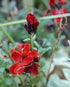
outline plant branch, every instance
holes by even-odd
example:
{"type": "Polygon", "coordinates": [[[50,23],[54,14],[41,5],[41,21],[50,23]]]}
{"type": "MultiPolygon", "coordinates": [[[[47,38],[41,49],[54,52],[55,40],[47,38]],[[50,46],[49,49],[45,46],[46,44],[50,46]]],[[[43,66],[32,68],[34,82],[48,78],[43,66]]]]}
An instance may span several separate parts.
{"type": "Polygon", "coordinates": [[[19,87],[24,87],[23,81],[20,75],[18,76],[21,82],[21,86],[19,87]]]}
{"type": "Polygon", "coordinates": [[[51,57],[50,65],[49,68],[47,76],[46,75],[47,81],[49,79],[49,75],[50,71],[52,65],[55,52],[56,49],[58,45],[61,33],[62,33],[62,29],[61,31],[62,27],[62,21],[61,19],[60,24],[58,36],[58,38],[54,47],[53,50],[51,57]]]}
{"type": "Polygon", "coordinates": [[[0,42],[1,46],[8,55],[8,56],[11,60],[13,64],[14,62],[12,59],[10,54],[3,45],[1,41],[0,42]]]}
{"type": "Polygon", "coordinates": [[[10,62],[6,60],[4,56],[0,53],[0,57],[6,62],[10,62]]]}
{"type": "Polygon", "coordinates": [[[33,34],[31,34],[31,48],[33,51],[33,34]]]}
{"type": "MultiPolygon", "coordinates": [[[[36,18],[39,20],[45,20],[48,19],[46,20],[51,19],[62,17],[65,17],[70,16],[70,13],[66,14],[64,14],[51,16],[41,17],[36,18]]],[[[7,26],[17,24],[23,23],[22,24],[26,22],[25,18],[24,20],[16,21],[7,23],[1,24],[0,23],[0,27],[5,26],[7,26]]]]}

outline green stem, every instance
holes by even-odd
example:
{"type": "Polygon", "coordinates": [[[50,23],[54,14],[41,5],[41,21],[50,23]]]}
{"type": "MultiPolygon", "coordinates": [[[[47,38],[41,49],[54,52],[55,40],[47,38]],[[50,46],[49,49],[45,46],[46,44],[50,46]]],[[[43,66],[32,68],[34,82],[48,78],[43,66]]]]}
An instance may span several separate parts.
{"type": "Polygon", "coordinates": [[[33,42],[33,34],[31,34],[31,49],[33,50],[34,45],[33,42]]]}
{"type": "Polygon", "coordinates": [[[8,38],[13,44],[15,43],[13,39],[9,33],[2,27],[0,27],[0,28],[5,34],[8,38]]]}
{"type": "MultiPolygon", "coordinates": [[[[39,20],[44,20],[57,18],[61,17],[65,17],[70,16],[70,13],[66,14],[64,14],[51,16],[41,17],[36,18],[39,20]]],[[[1,24],[0,27],[3,26],[7,26],[15,24],[25,23],[27,21],[25,19],[23,20],[12,22],[1,24]]]]}
{"type": "Polygon", "coordinates": [[[24,87],[24,84],[22,79],[21,76],[18,76],[20,80],[21,84],[21,86],[19,87],[24,87]]]}

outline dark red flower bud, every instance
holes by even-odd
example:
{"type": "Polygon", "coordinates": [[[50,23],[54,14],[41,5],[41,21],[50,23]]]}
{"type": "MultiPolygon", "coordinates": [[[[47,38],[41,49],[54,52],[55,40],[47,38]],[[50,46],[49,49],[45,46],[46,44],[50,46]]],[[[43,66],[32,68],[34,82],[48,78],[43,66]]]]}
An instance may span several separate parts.
{"type": "Polygon", "coordinates": [[[27,16],[26,21],[27,19],[27,25],[25,24],[24,26],[28,32],[29,34],[34,33],[36,33],[37,28],[39,24],[39,21],[38,23],[37,19],[33,14],[29,13],[27,16]]]}
{"type": "Polygon", "coordinates": [[[43,40],[41,38],[40,43],[41,46],[43,44],[43,40]]]}

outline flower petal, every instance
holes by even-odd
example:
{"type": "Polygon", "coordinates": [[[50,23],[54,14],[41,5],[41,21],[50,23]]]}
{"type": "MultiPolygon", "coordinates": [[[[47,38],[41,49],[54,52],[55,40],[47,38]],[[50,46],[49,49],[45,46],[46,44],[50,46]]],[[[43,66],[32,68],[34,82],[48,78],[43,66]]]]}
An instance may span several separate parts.
{"type": "Polygon", "coordinates": [[[12,52],[11,54],[12,58],[16,61],[14,62],[18,62],[17,63],[22,61],[22,56],[20,52],[16,50],[12,52]]]}
{"type": "Polygon", "coordinates": [[[40,53],[37,53],[35,57],[34,58],[34,62],[39,62],[40,58],[40,53]]]}
{"type": "Polygon", "coordinates": [[[56,1],[57,0],[49,0],[49,3],[50,7],[53,7],[56,1]]]}
{"type": "Polygon", "coordinates": [[[59,10],[56,9],[52,11],[51,14],[52,15],[58,15],[59,14],[59,10]]]}
{"type": "Polygon", "coordinates": [[[17,75],[17,72],[19,75],[18,71],[21,66],[21,65],[17,63],[17,64],[12,65],[9,69],[9,70],[13,75],[17,75]]]}
{"type": "Polygon", "coordinates": [[[60,8],[61,14],[65,14],[68,13],[68,10],[65,8],[61,9],[60,8]]]}
{"type": "Polygon", "coordinates": [[[24,44],[22,43],[18,45],[18,49],[21,50],[24,48],[24,44]]]}
{"type": "Polygon", "coordinates": [[[33,58],[34,62],[39,62],[40,57],[40,53],[37,52],[37,50],[33,50],[30,54],[33,58]]]}
{"type": "Polygon", "coordinates": [[[37,19],[33,14],[29,13],[27,16],[26,21],[27,19],[28,24],[30,24],[35,30],[39,24],[39,21],[38,23],[37,19]]]}
{"type": "Polygon", "coordinates": [[[37,64],[33,64],[32,67],[32,73],[34,76],[38,75],[39,71],[38,69],[38,65],[37,64]]]}
{"type": "Polygon", "coordinates": [[[47,11],[46,9],[44,16],[47,16],[48,14],[51,10],[49,8],[47,11]]]}
{"type": "Polygon", "coordinates": [[[24,53],[28,54],[29,53],[31,48],[30,44],[26,43],[24,46],[24,53]]]}
{"type": "Polygon", "coordinates": [[[15,49],[16,48],[11,49],[11,53],[12,53],[16,50],[15,49]]]}
{"type": "Polygon", "coordinates": [[[31,63],[32,61],[33,63],[33,57],[31,56],[29,56],[23,59],[23,65],[27,65],[31,63]]]}
{"type": "Polygon", "coordinates": [[[19,75],[22,74],[22,73],[24,70],[25,69],[21,67],[18,71],[17,71],[19,75]]]}
{"type": "Polygon", "coordinates": [[[24,72],[28,73],[32,71],[32,66],[29,66],[24,68],[24,72]]]}
{"type": "Polygon", "coordinates": [[[65,0],[59,0],[59,3],[62,4],[67,4],[69,2],[65,0]]]}
{"type": "Polygon", "coordinates": [[[59,21],[63,18],[59,17],[61,18],[57,18],[55,19],[57,24],[61,22],[59,21]]]}
{"type": "Polygon", "coordinates": [[[37,53],[37,50],[32,50],[34,51],[30,52],[30,55],[33,57],[35,57],[37,53]]]}

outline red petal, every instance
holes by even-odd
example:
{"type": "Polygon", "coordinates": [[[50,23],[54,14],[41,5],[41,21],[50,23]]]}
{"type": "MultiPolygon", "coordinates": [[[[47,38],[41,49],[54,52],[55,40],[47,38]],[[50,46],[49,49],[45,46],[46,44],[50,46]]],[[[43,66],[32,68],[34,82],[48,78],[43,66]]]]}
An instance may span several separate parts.
{"type": "Polygon", "coordinates": [[[68,13],[68,10],[65,8],[61,9],[60,8],[61,14],[65,14],[68,13]]]}
{"type": "Polygon", "coordinates": [[[47,16],[50,11],[50,9],[48,10],[46,10],[44,16],[47,16]]]}
{"type": "Polygon", "coordinates": [[[31,48],[30,44],[26,43],[24,46],[24,53],[28,54],[29,53],[31,48]]]}
{"type": "Polygon", "coordinates": [[[35,57],[34,58],[34,62],[39,62],[40,58],[40,53],[37,53],[35,57]]]}
{"type": "Polygon", "coordinates": [[[40,68],[40,65],[36,64],[37,65],[35,66],[40,68]]]}
{"type": "Polygon", "coordinates": [[[33,64],[32,67],[32,73],[34,76],[38,75],[39,71],[38,69],[38,65],[37,64],[33,64]]]}
{"type": "Polygon", "coordinates": [[[24,48],[24,44],[23,43],[18,45],[18,49],[21,50],[24,48]]]}
{"type": "Polygon", "coordinates": [[[60,23],[60,20],[63,18],[56,18],[56,23],[60,23]]]}
{"type": "Polygon", "coordinates": [[[15,64],[13,65],[9,68],[9,70],[13,75],[17,75],[17,73],[20,74],[23,72],[20,70],[21,65],[19,64],[15,64]]]}
{"type": "Polygon", "coordinates": [[[11,55],[12,57],[15,61],[16,63],[17,61],[17,63],[22,61],[22,57],[20,52],[16,50],[14,52],[13,51],[11,55]]]}
{"type": "Polygon", "coordinates": [[[31,56],[27,56],[29,57],[23,59],[23,65],[27,65],[31,63],[32,61],[33,63],[33,58],[31,56]]]}
{"type": "Polygon", "coordinates": [[[59,3],[62,4],[67,4],[69,2],[65,0],[59,0],[59,3]]]}
{"type": "Polygon", "coordinates": [[[31,55],[33,57],[34,61],[35,62],[39,62],[40,57],[40,53],[37,52],[37,50],[33,50],[29,55],[31,55]]]}
{"type": "Polygon", "coordinates": [[[34,51],[30,52],[29,56],[30,55],[33,57],[35,57],[37,53],[37,50],[32,50],[34,51]]]}
{"type": "Polygon", "coordinates": [[[25,67],[24,70],[24,72],[28,73],[32,71],[32,66],[28,66],[30,67],[25,67]]]}
{"type": "Polygon", "coordinates": [[[51,13],[51,15],[58,15],[59,13],[60,12],[56,9],[55,11],[54,9],[51,13]]]}
{"type": "Polygon", "coordinates": [[[31,24],[32,27],[36,29],[39,24],[39,21],[38,23],[37,18],[32,14],[30,13],[28,14],[26,19],[29,24],[31,24]]]}
{"type": "Polygon", "coordinates": [[[21,68],[17,71],[19,75],[23,73],[22,72],[24,71],[24,68],[21,68]]]}
{"type": "Polygon", "coordinates": [[[16,48],[11,49],[11,53],[12,53],[16,50],[15,49],[16,48]]]}
{"type": "Polygon", "coordinates": [[[50,7],[54,6],[54,5],[56,1],[57,0],[49,0],[49,3],[50,7]]]}

